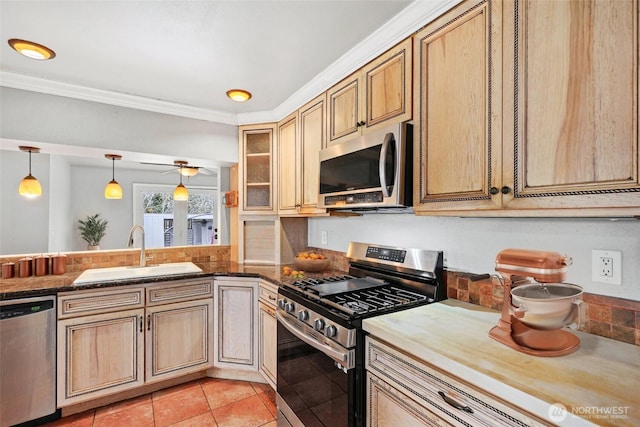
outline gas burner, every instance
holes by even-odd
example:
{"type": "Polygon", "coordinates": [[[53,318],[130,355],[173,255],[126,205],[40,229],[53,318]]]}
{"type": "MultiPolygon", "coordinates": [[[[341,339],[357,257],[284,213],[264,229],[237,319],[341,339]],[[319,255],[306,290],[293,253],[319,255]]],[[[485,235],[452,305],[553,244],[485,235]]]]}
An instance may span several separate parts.
{"type": "Polygon", "coordinates": [[[342,275],[338,276],[331,276],[320,278],[307,278],[294,281],[292,284],[297,287],[303,287],[317,285],[327,283],[343,281],[354,278],[353,276],[347,275],[342,275]]]}

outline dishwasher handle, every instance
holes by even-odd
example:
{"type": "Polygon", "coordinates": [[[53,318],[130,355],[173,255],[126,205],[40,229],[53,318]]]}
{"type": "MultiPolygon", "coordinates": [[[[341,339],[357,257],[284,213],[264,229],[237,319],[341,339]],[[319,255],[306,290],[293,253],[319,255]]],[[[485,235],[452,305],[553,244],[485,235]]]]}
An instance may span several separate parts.
{"type": "Polygon", "coordinates": [[[8,304],[0,306],[0,320],[4,320],[19,317],[40,313],[49,310],[54,309],[54,300],[49,299],[40,301],[28,302],[24,303],[8,304]]]}

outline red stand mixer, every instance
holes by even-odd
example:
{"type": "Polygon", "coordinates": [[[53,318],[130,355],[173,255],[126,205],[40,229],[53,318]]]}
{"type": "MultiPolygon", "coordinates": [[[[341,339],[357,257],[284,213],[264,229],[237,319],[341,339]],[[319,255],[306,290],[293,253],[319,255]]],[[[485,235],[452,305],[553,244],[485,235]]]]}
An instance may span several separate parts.
{"type": "Polygon", "coordinates": [[[496,269],[501,275],[504,287],[504,298],[502,312],[498,325],[492,328],[489,333],[490,337],[516,350],[530,355],[551,357],[565,355],[573,352],[579,348],[580,339],[563,328],[577,316],[579,325],[581,320],[582,287],[561,283],[565,276],[568,267],[572,262],[571,258],[554,252],[538,251],[518,249],[505,249],[496,256],[496,269]]]}

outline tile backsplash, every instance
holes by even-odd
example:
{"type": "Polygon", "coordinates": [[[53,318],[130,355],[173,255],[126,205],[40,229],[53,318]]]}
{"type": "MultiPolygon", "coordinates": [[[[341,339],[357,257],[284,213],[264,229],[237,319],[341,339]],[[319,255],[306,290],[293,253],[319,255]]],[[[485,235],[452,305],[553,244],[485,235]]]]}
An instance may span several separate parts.
{"type": "MultiPolygon", "coordinates": [[[[583,293],[583,304],[585,305],[586,319],[580,329],[585,332],[640,346],[640,302],[620,298],[583,293]]],[[[495,279],[488,279],[476,281],[471,281],[469,273],[451,271],[447,271],[447,297],[494,309],[501,310],[503,303],[503,286],[495,279]]]]}
{"type": "MultiPolygon", "coordinates": [[[[229,246],[184,246],[152,249],[146,249],[145,253],[147,264],[160,264],[172,262],[216,263],[227,263],[230,259],[230,251],[229,246]]],[[[87,251],[65,253],[67,265],[65,270],[69,273],[81,272],[87,269],[139,265],[140,249],[125,249],[121,250],[87,251]]],[[[0,263],[11,262],[17,263],[22,256],[0,256],[0,263]]],[[[43,254],[52,256],[56,254],[43,254]]]]}
{"type": "MultiPolygon", "coordinates": [[[[583,303],[585,307],[586,318],[580,330],[593,334],[636,345],[640,345],[640,302],[621,298],[585,293],[583,297],[583,303]]],[[[498,310],[502,309],[504,291],[502,286],[496,279],[488,279],[476,281],[471,280],[472,273],[452,271],[446,271],[447,297],[498,310]]],[[[331,258],[334,268],[348,271],[348,260],[345,253],[318,248],[313,249],[331,258]]]]}

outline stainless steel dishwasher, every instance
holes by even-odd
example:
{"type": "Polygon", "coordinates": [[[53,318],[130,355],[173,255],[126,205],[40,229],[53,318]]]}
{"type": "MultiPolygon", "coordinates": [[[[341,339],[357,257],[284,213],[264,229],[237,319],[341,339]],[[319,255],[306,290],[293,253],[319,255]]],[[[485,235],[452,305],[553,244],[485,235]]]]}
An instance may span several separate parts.
{"type": "Polygon", "coordinates": [[[35,420],[47,421],[59,418],[59,413],[56,409],[56,305],[55,296],[0,301],[0,427],[10,426],[35,420]]]}

